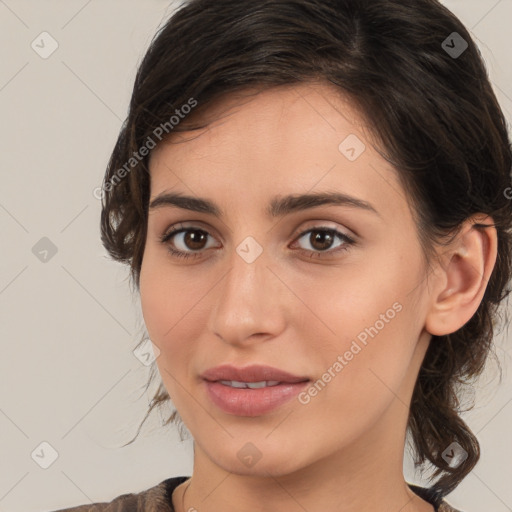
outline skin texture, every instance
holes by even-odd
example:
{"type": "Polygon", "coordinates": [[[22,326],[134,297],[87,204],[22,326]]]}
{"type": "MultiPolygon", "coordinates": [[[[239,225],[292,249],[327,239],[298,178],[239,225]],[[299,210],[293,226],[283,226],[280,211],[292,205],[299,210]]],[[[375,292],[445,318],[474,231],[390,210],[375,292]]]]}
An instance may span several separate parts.
{"type": "MultiPolygon", "coordinates": [[[[199,132],[174,133],[168,143],[159,145],[150,156],[151,200],[164,192],[177,192],[213,200],[225,214],[222,218],[165,205],[151,210],[140,280],[141,303],[148,334],[161,353],[156,361],[164,383],[180,415],[194,439],[194,468],[183,509],[181,502],[186,484],[182,484],[173,495],[175,510],[278,512],[312,511],[335,512],[433,512],[433,507],[410,492],[402,475],[406,425],[413,388],[432,334],[441,335],[455,331],[470,319],[480,303],[496,257],[496,236],[494,228],[479,232],[468,223],[452,245],[439,250],[440,260],[428,274],[411,209],[394,169],[376,152],[364,121],[351,103],[328,84],[315,83],[276,88],[246,97],[232,95],[217,102],[209,111],[215,121],[199,132]],[[227,362],[240,367],[255,363],[266,364],[318,381],[366,328],[384,325],[353,357],[308,404],[295,399],[269,413],[251,418],[224,413],[210,401],[199,375],[207,369],[227,362]],[[347,193],[372,204],[379,214],[351,206],[324,205],[278,218],[267,217],[265,210],[272,197],[326,191],[347,193]],[[201,245],[180,233],[164,245],[159,238],[179,223],[209,233],[201,245]],[[314,231],[301,236],[301,232],[322,227],[333,228],[353,238],[356,243],[336,252],[346,242],[336,237],[325,242],[313,240],[314,231]],[[337,147],[350,134],[355,134],[367,148],[352,162],[337,147]],[[264,251],[250,264],[235,249],[250,235],[264,251]],[[256,446],[262,458],[250,468],[243,464],[236,454],[249,442],[256,446]],[[197,255],[186,259],[171,256],[167,246],[197,255]]],[[[481,215],[479,221],[493,220],[481,215]]]]}

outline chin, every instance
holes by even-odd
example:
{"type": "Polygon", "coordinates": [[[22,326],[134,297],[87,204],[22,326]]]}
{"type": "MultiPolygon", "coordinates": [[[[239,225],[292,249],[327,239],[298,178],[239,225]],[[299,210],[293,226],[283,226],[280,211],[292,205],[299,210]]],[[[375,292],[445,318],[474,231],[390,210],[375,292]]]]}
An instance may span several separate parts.
{"type": "MultiPolygon", "coordinates": [[[[289,453],[282,449],[278,450],[271,446],[266,445],[266,447],[259,449],[255,446],[259,443],[252,443],[248,442],[242,444],[241,448],[233,446],[229,451],[223,451],[220,453],[210,452],[210,457],[214,464],[228,472],[243,476],[274,477],[280,477],[292,473],[301,469],[307,463],[298,459],[297,454],[298,447],[289,453]]],[[[298,445],[302,445],[298,439],[298,445]]],[[[240,443],[232,443],[237,445],[240,443]]]]}

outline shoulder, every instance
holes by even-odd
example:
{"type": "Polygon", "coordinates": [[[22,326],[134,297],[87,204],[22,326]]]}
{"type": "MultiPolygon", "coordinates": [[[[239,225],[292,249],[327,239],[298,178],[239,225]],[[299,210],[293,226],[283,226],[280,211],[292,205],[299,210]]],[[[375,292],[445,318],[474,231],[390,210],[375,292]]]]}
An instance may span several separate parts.
{"type": "Polygon", "coordinates": [[[100,502],[76,506],[69,508],[56,510],[51,512],[174,512],[171,499],[173,490],[190,477],[181,476],[167,479],[150,488],[137,493],[127,493],[120,495],[108,502],[100,502]]]}
{"type": "Polygon", "coordinates": [[[443,500],[439,506],[438,511],[439,512],[463,512],[459,510],[454,508],[447,503],[443,500]]]}
{"type": "Polygon", "coordinates": [[[429,503],[433,505],[436,512],[463,512],[459,510],[454,508],[449,504],[440,496],[439,492],[432,488],[428,488],[419,486],[414,484],[408,483],[409,488],[419,496],[429,503]]]}

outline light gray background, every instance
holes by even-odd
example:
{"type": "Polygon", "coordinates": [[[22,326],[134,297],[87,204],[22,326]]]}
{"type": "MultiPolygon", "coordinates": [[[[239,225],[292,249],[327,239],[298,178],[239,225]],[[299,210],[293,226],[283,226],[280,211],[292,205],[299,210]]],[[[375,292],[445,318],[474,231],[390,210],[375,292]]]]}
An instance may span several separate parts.
{"type": "MultiPolygon", "coordinates": [[[[141,315],[137,296],[131,297],[125,268],[109,260],[99,238],[100,203],[92,192],[101,185],[104,169],[127,109],[136,68],[157,28],[179,4],[161,0],[0,0],[0,132],[1,166],[0,211],[1,254],[0,265],[0,511],[40,512],[98,501],[108,501],[123,493],[140,491],[172,476],[192,474],[192,441],[181,442],[174,427],[160,428],[161,415],[156,411],[135,443],[123,448],[119,447],[134,436],[158,381],[144,393],[149,369],[131,353],[141,336],[141,315]],[[60,46],[45,60],[30,47],[44,30],[50,33],[60,46]],[[31,455],[45,440],[58,452],[58,458],[47,470],[40,467],[31,455]],[[58,252],[46,262],[39,261],[31,249],[42,237],[50,238],[58,252]]],[[[512,395],[510,369],[512,332],[499,335],[497,352],[504,370],[504,382],[498,386],[495,363],[490,364],[476,393],[477,407],[465,417],[481,442],[482,459],[475,469],[451,495],[448,501],[465,512],[512,511],[512,395]]],[[[471,31],[484,56],[497,95],[510,123],[512,108],[512,0],[449,0],[443,2],[456,13],[471,31]]],[[[406,457],[404,467],[408,481],[422,482],[406,457]]]]}

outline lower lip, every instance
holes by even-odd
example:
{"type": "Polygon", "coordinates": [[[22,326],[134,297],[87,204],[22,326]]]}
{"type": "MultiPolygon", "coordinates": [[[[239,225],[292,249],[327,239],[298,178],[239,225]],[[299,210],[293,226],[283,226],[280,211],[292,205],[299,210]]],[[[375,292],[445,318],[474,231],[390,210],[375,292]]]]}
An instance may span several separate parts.
{"type": "Polygon", "coordinates": [[[236,388],[224,385],[219,382],[205,381],[207,391],[213,403],[226,413],[241,416],[258,416],[269,412],[291,400],[303,389],[309,384],[309,381],[294,383],[284,383],[268,387],[255,389],[243,388],[236,388]]]}

